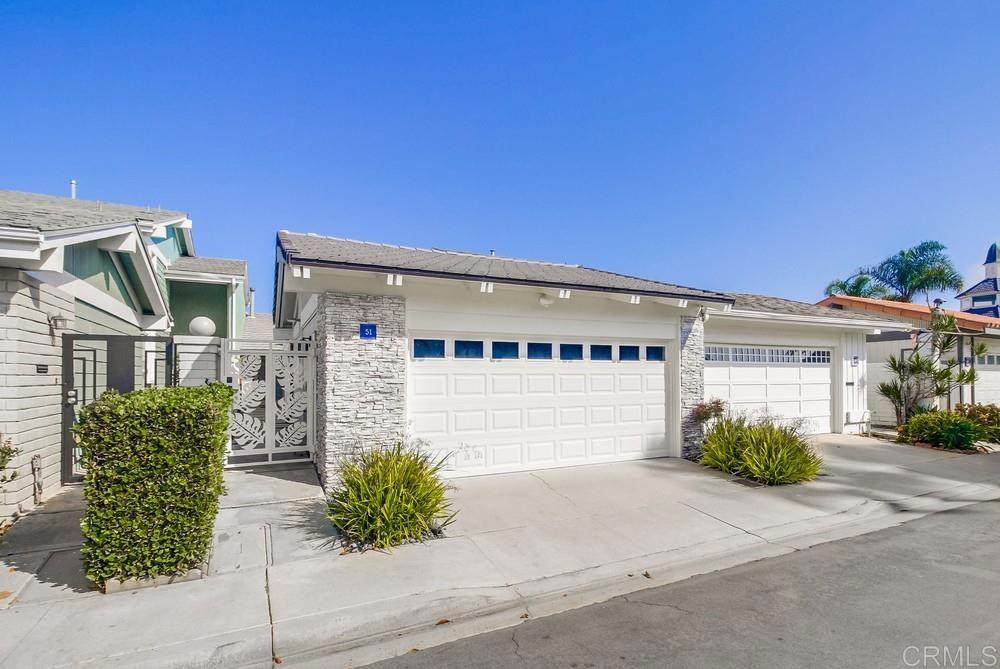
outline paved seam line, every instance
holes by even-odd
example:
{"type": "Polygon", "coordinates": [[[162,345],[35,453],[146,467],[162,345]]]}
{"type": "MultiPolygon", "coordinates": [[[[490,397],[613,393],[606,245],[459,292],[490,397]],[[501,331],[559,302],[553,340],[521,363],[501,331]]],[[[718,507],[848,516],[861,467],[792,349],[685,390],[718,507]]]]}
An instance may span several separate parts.
{"type": "Polygon", "coordinates": [[[745,529],[688,504],[682,501],[679,503],[695,511],[733,528],[759,539],[767,544],[768,544],[790,549],[798,552],[800,549],[793,546],[771,541],[755,533],[745,529]]]}
{"type": "Polygon", "coordinates": [[[274,619],[270,591],[270,569],[273,565],[270,529],[270,524],[265,524],[262,528],[264,535],[265,567],[265,595],[267,602],[267,606],[269,622],[270,650],[272,665],[274,667],[276,656],[274,619]]]}
{"type": "Polygon", "coordinates": [[[551,484],[539,476],[537,476],[535,472],[529,472],[530,475],[535,478],[541,482],[551,491],[558,496],[561,497],[567,501],[573,506],[578,508],[576,504],[570,498],[556,490],[551,484]]]}

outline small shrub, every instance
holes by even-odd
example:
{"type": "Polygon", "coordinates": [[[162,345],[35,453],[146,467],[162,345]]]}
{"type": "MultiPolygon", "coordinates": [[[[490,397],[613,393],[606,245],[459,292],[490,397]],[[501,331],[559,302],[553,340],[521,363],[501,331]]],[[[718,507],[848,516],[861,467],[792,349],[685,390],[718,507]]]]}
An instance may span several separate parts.
{"type": "Polygon", "coordinates": [[[817,476],[822,465],[822,459],[794,426],[782,425],[767,417],[751,420],[744,416],[724,416],[716,421],[706,436],[700,461],[701,464],[768,485],[778,485],[805,482],[817,476]]]}
{"type": "Polygon", "coordinates": [[[714,419],[718,419],[725,415],[727,409],[726,404],[723,400],[718,399],[714,399],[709,401],[698,404],[692,410],[692,416],[696,422],[703,424],[708,422],[714,419]]]}
{"type": "Polygon", "coordinates": [[[716,421],[705,437],[702,448],[701,464],[732,474],[739,474],[742,465],[741,452],[741,437],[747,426],[747,418],[740,416],[723,416],[716,421]]]}
{"type": "Polygon", "coordinates": [[[122,395],[110,390],[82,409],[74,432],[81,446],[85,470],[84,489],[88,509],[81,524],[84,536],[82,556],[87,577],[101,584],[111,579],[148,578],[182,573],[204,561],[210,546],[219,498],[224,491],[222,475],[227,441],[229,414],[233,390],[221,383],[197,387],[150,388],[122,395]]]}
{"type": "Polygon", "coordinates": [[[344,458],[339,471],[339,484],[330,496],[328,516],[347,542],[363,550],[367,548],[385,549],[411,541],[420,541],[439,534],[455,518],[446,495],[448,487],[439,476],[446,458],[436,459],[416,447],[398,444],[361,450],[344,458]]]}
{"type": "Polygon", "coordinates": [[[955,408],[955,413],[971,420],[983,428],[982,439],[995,443],[1000,443],[1000,406],[993,404],[958,404],[955,408]]]}
{"type": "Polygon", "coordinates": [[[972,450],[976,442],[985,435],[985,429],[974,421],[958,413],[951,411],[933,411],[913,416],[906,424],[900,434],[902,442],[923,442],[942,448],[962,450],[972,450]]]}
{"type": "Polygon", "coordinates": [[[742,437],[742,465],[741,472],[744,477],[769,485],[778,485],[804,482],[815,478],[819,473],[823,460],[813,450],[803,437],[793,429],[779,425],[771,421],[761,421],[748,426],[744,431],[742,437]]]}

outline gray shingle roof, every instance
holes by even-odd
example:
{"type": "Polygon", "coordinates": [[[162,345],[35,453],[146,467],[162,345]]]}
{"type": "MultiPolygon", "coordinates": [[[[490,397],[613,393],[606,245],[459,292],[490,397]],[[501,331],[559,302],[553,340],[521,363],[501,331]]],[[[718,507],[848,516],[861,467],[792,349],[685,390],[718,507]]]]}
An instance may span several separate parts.
{"type": "Polygon", "coordinates": [[[247,269],[247,262],[243,260],[202,257],[185,257],[174,259],[169,266],[169,271],[195,272],[244,276],[247,269]]]}
{"type": "Polygon", "coordinates": [[[734,310],[749,311],[765,313],[781,314],[850,320],[880,321],[888,323],[897,324],[904,321],[832,308],[788,299],[754,294],[732,293],[735,299],[734,310]]]}
{"type": "Polygon", "coordinates": [[[274,340],[274,331],[271,314],[257,314],[246,318],[244,325],[243,339],[260,340],[274,340]]]}
{"type": "Polygon", "coordinates": [[[186,217],[186,213],[145,207],[76,199],[0,189],[0,226],[38,230],[42,232],[56,232],[105,227],[137,221],[159,223],[186,217]]]}
{"type": "Polygon", "coordinates": [[[998,291],[998,284],[996,278],[986,278],[956,296],[957,299],[967,295],[981,293],[992,293],[998,291]]]}
{"type": "Polygon", "coordinates": [[[609,272],[581,266],[501,257],[435,249],[424,249],[281,231],[277,238],[288,259],[348,269],[361,269],[440,277],[538,285],[696,299],[728,303],[733,300],[729,295],[609,272]]]}

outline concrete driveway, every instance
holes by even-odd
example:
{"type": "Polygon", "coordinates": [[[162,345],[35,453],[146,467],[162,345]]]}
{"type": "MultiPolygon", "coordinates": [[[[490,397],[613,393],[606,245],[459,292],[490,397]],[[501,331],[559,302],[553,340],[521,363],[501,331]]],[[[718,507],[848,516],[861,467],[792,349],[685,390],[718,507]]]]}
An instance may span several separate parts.
{"type": "Polygon", "coordinates": [[[958,455],[856,437],[830,436],[815,439],[827,462],[821,478],[805,485],[770,488],[751,486],[681,459],[652,460],[455,480],[453,501],[460,514],[443,539],[398,548],[390,553],[342,554],[324,514],[324,500],[310,468],[290,467],[226,473],[230,492],[222,501],[208,579],[115,595],[93,594],[71,573],[77,550],[45,530],[65,526],[73,542],[73,504],[59,516],[35,513],[16,524],[0,554],[0,591],[8,591],[0,604],[0,666],[46,666],[97,663],[106,666],[209,666],[270,667],[272,657],[283,657],[282,668],[359,666],[379,659],[601,601],[619,595],[893,525],[936,511],[1000,496],[1000,455],[958,455]],[[100,635],[88,634],[89,626],[113,619],[115,625],[100,635]],[[69,567],[47,570],[45,563],[69,567]]]}

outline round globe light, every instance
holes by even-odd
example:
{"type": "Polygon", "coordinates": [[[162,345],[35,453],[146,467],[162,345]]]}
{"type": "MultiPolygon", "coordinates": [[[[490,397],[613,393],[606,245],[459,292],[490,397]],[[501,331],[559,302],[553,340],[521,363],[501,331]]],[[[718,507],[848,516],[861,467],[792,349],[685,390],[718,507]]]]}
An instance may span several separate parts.
{"type": "Polygon", "coordinates": [[[213,336],[216,331],[216,324],[212,319],[205,316],[197,316],[190,321],[188,328],[190,334],[197,336],[213,336]]]}

